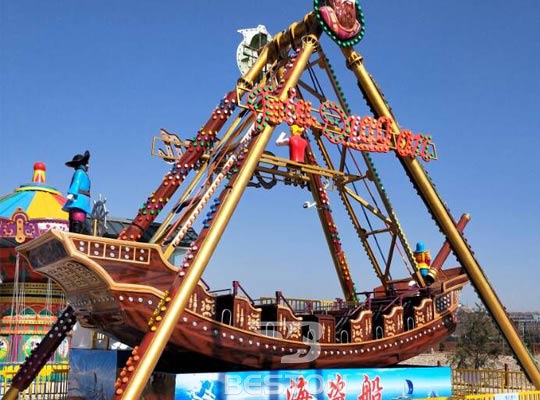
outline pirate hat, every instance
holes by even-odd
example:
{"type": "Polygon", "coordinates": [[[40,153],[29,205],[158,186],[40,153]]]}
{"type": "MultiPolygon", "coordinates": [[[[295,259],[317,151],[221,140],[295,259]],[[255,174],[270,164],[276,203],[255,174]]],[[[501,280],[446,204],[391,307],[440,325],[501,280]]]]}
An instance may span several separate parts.
{"type": "Polygon", "coordinates": [[[416,253],[425,252],[425,244],[422,242],[417,242],[415,251],[416,253]]]}
{"type": "Polygon", "coordinates": [[[65,163],[66,166],[75,168],[81,165],[84,165],[88,163],[90,157],[90,153],[87,149],[84,154],[85,155],[77,154],[75,155],[72,160],[65,163]]]}

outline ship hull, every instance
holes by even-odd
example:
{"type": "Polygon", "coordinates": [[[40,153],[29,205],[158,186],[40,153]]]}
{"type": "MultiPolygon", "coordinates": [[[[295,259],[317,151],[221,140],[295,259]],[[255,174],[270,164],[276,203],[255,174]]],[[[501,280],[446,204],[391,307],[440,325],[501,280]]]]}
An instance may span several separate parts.
{"type": "MultiPolygon", "coordinates": [[[[161,366],[170,371],[204,370],[371,367],[382,367],[396,364],[427,350],[446,338],[456,327],[455,313],[461,288],[468,280],[459,268],[441,271],[441,281],[437,282],[427,291],[413,290],[408,284],[408,280],[396,281],[395,287],[400,294],[389,300],[375,290],[370,307],[358,307],[354,313],[332,308],[321,311],[299,312],[279,303],[258,305],[237,294],[218,296],[210,294],[201,283],[193,291],[161,356],[161,366]]],[[[35,271],[50,277],[62,287],[82,326],[100,331],[130,346],[137,346],[149,331],[173,281],[181,278],[181,270],[164,261],[159,246],[58,232],[51,232],[18,248],[35,271]]]]}

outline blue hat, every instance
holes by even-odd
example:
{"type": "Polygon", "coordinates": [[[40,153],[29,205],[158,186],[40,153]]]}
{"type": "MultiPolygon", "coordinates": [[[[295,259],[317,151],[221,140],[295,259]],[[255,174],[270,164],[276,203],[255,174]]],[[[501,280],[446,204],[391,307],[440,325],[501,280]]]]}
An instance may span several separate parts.
{"type": "Polygon", "coordinates": [[[425,250],[425,246],[423,242],[418,242],[417,241],[416,248],[415,252],[417,253],[424,252],[425,250]]]}

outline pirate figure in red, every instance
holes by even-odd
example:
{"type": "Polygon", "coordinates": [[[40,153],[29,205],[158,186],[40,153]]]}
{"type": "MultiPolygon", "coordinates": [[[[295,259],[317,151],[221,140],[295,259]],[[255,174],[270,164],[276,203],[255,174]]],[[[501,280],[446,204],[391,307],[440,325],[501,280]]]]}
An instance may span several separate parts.
{"type": "Polygon", "coordinates": [[[277,146],[282,146],[289,145],[289,154],[291,161],[302,163],[306,162],[305,161],[305,150],[307,146],[308,142],[303,136],[304,128],[296,125],[292,125],[290,129],[292,135],[288,138],[286,138],[286,133],[283,131],[276,141],[277,146]]]}
{"type": "Polygon", "coordinates": [[[83,233],[87,213],[91,213],[90,206],[90,180],[88,176],[89,162],[90,154],[88,150],[83,155],[79,154],[75,155],[72,160],[65,163],[66,166],[71,167],[75,169],[67,195],[67,201],[62,210],[69,212],[69,232],[83,233]]]}

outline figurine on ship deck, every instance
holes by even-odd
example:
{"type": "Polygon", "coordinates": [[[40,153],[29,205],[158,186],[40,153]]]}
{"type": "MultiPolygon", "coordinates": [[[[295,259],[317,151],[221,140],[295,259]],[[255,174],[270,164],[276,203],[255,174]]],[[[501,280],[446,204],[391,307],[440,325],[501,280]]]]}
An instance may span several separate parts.
{"type": "Polygon", "coordinates": [[[75,169],[68,191],[66,204],[64,205],[63,210],[69,212],[69,231],[76,233],[84,233],[86,215],[91,212],[90,207],[90,180],[88,174],[90,153],[87,149],[83,155],[79,154],[75,155],[72,160],[65,163],[66,166],[71,167],[75,169]]]}

